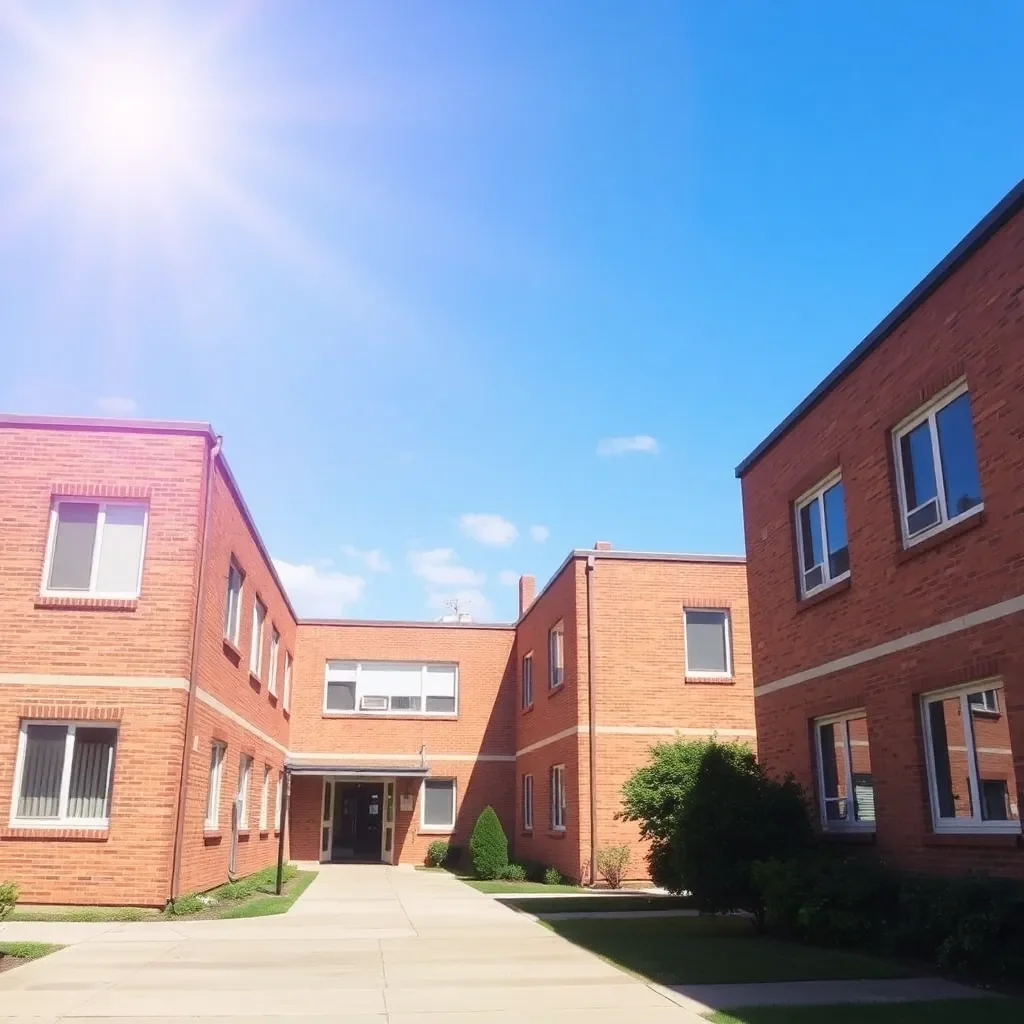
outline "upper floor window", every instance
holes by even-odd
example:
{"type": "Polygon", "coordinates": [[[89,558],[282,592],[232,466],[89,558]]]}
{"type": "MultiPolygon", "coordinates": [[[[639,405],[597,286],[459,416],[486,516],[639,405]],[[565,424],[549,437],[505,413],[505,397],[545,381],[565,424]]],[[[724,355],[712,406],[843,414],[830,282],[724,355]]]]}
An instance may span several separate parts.
{"type": "Polygon", "coordinates": [[[522,662],[522,708],[532,707],[533,701],[532,663],[533,659],[532,653],[524,655],[522,662]]]}
{"type": "Polygon", "coordinates": [[[969,397],[966,384],[961,384],[920,411],[893,432],[903,539],[909,545],[982,508],[982,501],[969,397]]]}
{"type": "Polygon", "coordinates": [[[549,689],[553,690],[562,685],[564,681],[564,622],[558,622],[550,629],[548,639],[549,689]]]}
{"type": "Polygon", "coordinates": [[[257,678],[261,677],[264,631],[266,616],[266,606],[257,598],[254,603],[253,609],[252,630],[249,663],[250,670],[257,678]]]}
{"type": "Polygon", "coordinates": [[[795,506],[796,512],[801,594],[806,597],[831,584],[847,577],[850,571],[845,512],[843,483],[840,476],[832,476],[798,501],[795,506]]]}
{"type": "Polygon", "coordinates": [[[272,695],[276,695],[277,691],[277,680],[280,640],[280,635],[278,629],[272,629],[269,654],[268,681],[268,692],[272,695]]]}
{"type": "Polygon", "coordinates": [[[239,641],[241,604],[244,575],[233,559],[230,564],[227,580],[227,591],[225,604],[224,637],[237,647],[239,641]]]}
{"type": "Polygon", "coordinates": [[[439,715],[454,715],[457,710],[457,665],[451,664],[328,661],[326,671],[323,711],[327,713],[424,714],[439,715]]]}
{"type": "Polygon", "coordinates": [[[685,674],[690,676],[732,677],[729,611],[725,610],[684,609],[685,674]]]}
{"type": "Polygon", "coordinates": [[[289,710],[290,706],[292,677],[292,657],[291,653],[286,651],[284,659],[283,701],[284,710],[289,710]]]}
{"type": "Polygon", "coordinates": [[[142,567],[147,521],[147,505],[61,499],[53,502],[44,571],[44,592],[51,594],[82,594],[99,597],[134,598],[140,594],[142,567]]]}
{"type": "Polygon", "coordinates": [[[873,779],[866,713],[859,711],[817,720],[815,726],[819,799],[822,825],[827,830],[875,830],[875,807],[873,779]]]}

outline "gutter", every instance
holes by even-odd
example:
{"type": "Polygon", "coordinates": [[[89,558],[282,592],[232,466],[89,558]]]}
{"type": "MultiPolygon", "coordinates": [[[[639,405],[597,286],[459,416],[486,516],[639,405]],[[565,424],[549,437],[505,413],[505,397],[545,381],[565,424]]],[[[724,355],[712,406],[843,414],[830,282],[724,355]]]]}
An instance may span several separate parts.
{"type": "Polygon", "coordinates": [[[589,731],[589,792],[590,834],[590,860],[589,883],[592,888],[596,884],[597,874],[596,858],[597,854],[596,747],[596,722],[594,658],[593,605],[593,576],[596,566],[596,560],[594,554],[588,554],[585,570],[586,591],[587,646],[588,727],[589,731]]]}
{"type": "Polygon", "coordinates": [[[173,901],[180,893],[180,886],[184,831],[187,805],[188,780],[191,762],[192,745],[191,738],[194,726],[198,680],[201,622],[209,528],[212,511],[212,493],[215,465],[222,446],[222,439],[218,434],[209,448],[204,470],[204,510],[199,547],[199,565],[193,621],[191,656],[179,790],[173,847],[172,867],[169,900],[173,901]]]}

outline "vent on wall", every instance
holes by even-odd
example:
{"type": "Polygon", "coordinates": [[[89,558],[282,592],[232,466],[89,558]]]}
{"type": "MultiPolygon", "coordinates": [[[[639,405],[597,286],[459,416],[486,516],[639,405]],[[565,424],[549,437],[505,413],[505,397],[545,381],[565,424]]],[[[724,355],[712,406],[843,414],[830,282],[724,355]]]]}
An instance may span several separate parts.
{"type": "Polygon", "coordinates": [[[388,708],[388,696],[365,695],[361,697],[360,706],[361,710],[375,710],[386,711],[388,708]]]}

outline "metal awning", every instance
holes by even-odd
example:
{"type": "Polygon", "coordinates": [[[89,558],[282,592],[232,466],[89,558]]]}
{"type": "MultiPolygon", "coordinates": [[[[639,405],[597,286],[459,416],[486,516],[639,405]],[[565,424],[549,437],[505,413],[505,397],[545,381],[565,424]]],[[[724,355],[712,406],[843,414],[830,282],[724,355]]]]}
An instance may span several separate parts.
{"type": "Polygon", "coordinates": [[[430,765],[400,766],[375,764],[371,766],[363,765],[338,764],[286,763],[285,770],[291,775],[304,775],[352,777],[356,776],[376,778],[424,778],[430,775],[430,765]]]}

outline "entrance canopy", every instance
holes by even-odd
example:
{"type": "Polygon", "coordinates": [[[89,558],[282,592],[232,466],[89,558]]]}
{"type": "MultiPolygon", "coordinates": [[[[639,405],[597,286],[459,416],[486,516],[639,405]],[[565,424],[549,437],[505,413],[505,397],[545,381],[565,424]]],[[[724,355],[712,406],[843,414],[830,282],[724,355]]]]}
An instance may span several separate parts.
{"type": "Polygon", "coordinates": [[[401,766],[375,764],[371,766],[344,764],[329,764],[285,763],[286,771],[292,776],[303,775],[373,778],[424,778],[430,775],[429,765],[401,766]]]}

